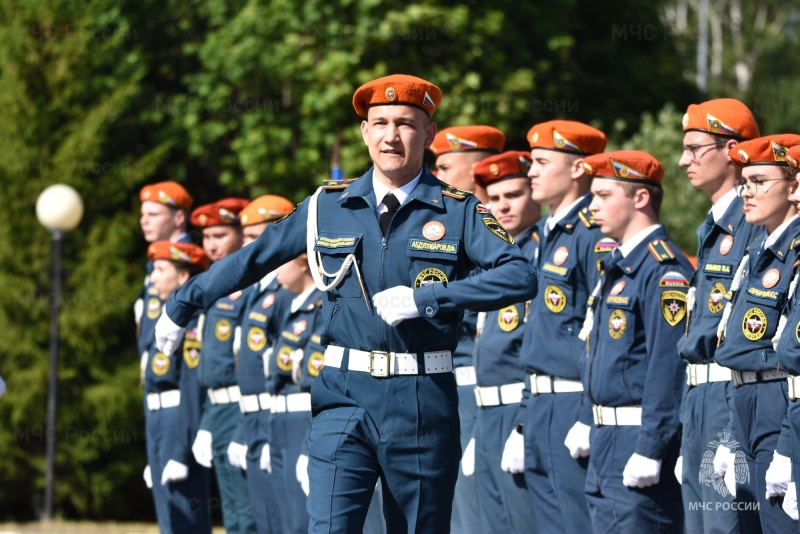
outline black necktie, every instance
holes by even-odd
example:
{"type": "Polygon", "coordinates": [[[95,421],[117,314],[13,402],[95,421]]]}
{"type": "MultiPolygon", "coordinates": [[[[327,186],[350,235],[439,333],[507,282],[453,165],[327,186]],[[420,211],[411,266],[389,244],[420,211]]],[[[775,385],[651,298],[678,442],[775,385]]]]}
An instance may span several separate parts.
{"type": "Polygon", "coordinates": [[[387,211],[381,214],[379,218],[379,222],[381,227],[382,233],[385,236],[389,225],[400,204],[394,195],[390,192],[385,195],[382,202],[387,207],[387,211]]]}

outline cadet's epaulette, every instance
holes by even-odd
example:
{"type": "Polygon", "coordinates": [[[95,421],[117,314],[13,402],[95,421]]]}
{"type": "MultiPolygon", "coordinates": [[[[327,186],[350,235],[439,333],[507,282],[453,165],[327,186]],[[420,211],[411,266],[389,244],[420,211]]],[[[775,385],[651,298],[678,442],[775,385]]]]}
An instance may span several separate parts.
{"type": "Polygon", "coordinates": [[[583,224],[588,228],[592,228],[598,226],[594,219],[592,212],[587,208],[583,208],[578,214],[579,217],[583,224]]]}
{"type": "Polygon", "coordinates": [[[453,187],[440,180],[440,182],[443,187],[442,194],[460,200],[466,200],[467,196],[471,194],[470,192],[461,190],[453,187]]]}
{"type": "Polygon", "coordinates": [[[666,242],[662,240],[654,240],[648,244],[648,248],[650,252],[653,256],[659,263],[670,260],[675,258],[674,254],[671,250],[666,242]]]}
{"type": "Polygon", "coordinates": [[[790,250],[800,248],[800,238],[797,238],[797,237],[793,239],[790,246],[790,250]]]}
{"type": "Polygon", "coordinates": [[[332,180],[324,180],[322,186],[323,190],[332,190],[332,191],[345,189],[346,187],[359,178],[352,178],[354,179],[332,180]]]}

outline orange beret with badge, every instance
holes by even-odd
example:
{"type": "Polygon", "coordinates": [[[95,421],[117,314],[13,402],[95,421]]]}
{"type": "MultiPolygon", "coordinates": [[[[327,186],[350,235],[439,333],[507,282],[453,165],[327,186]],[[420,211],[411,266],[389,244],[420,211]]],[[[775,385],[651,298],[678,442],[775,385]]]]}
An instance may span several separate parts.
{"type": "Polygon", "coordinates": [[[190,209],[194,200],[181,185],[173,181],[166,181],[144,186],[140,191],[140,198],[141,202],[156,202],[175,209],[190,209]]]}
{"type": "Polygon", "coordinates": [[[514,178],[526,178],[531,166],[531,160],[530,153],[525,151],[508,151],[501,154],[486,158],[475,164],[473,170],[473,174],[476,182],[484,187],[490,184],[504,180],[514,178]]]}
{"type": "Polygon", "coordinates": [[[787,151],[786,161],[789,167],[796,170],[800,167],[800,145],[789,148],[788,153],[787,151]]]}
{"type": "Polygon", "coordinates": [[[414,76],[397,74],[376,79],[366,83],[356,90],[353,97],[353,105],[358,115],[366,118],[369,107],[385,105],[404,105],[418,108],[431,117],[438,107],[442,97],[442,92],[437,86],[430,82],[414,76]]]}
{"type": "Polygon", "coordinates": [[[149,245],[148,250],[148,259],[153,260],[164,259],[183,264],[198,266],[203,270],[207,270],[210,264],[210,260],[202,248],[194,244],[188,243],[172,242],[164,240],[155,242],[149,245]]]}
{"type": "Polygon", "coordinates": [[[429,148],[435,156],[451,152],[463,152],[486,151],[499,153],[503,150],[506,139],[504,133],[494,127],[482,125],[470,125],[468,126],[456,126],[444,129],[438,132],[429,148]]]}
{"type": "Polygon", "coordinates": [[[267,194],[257,198],[247,205],[239,214],[240,222],[241,226],[249,226],[261,223],[275,221],[287,216],[295,209],[294,204],[286,198],[276,195],[267,194]]]}
{"type": "Polygon", "coordinates": [[[580,155],[588,155],[601,153],[605,150],[607,141],[604,132],[580,122],[563,120],[554,120],[534,125],[528,132],[527,137],[531,149],[539,148],[580,155]]]}
{"type": "Polygon", "coordinates": [[[722,136],[745,140],[754,139],[760,136],[759,129],[752,112],[745,104],[735,99],[727,98],[721,98],[707,101],[700,104],[693,104],[689,106],[683,118],[682,123],[683,131],[700,131],[722,136]]]}
{"type": "Polygon", "coordinates": [[[664,171],[662,164],[655,158],[646,152],[634,150],[621,150],[586,157],[583,162],[584,172],[597,178],[606,178],[633,183],[640,183],[644,185],[652,185],[661,187],[664,171]]]}
{"type": "Polygon", "coordinates": [[[800,145],[800,135],[794,134],[775,134],[741,142],[730,149],[729,156],[736,164],[742,167],[753,165],[767,165],[790,166],[787,157],[790,148],[800,145]]]}
{"type": "Polygon", "coordinates": [[[190,221],[192,225],[201,228],[223,225],[240,225],[240,220],[239,213],[251,202],[247,199],[231,197],[198,207],[192,212],[190,221]]]}

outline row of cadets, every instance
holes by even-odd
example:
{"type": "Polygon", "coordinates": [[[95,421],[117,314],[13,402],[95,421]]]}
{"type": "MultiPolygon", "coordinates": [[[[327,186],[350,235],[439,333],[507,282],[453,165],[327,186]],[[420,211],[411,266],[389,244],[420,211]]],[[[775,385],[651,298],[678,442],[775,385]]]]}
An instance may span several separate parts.
{"type": "Polygon", "coordinates": [[[760,528],[765,532],[784,532],[797,529],[797,525],[772,500],[786,490],[776,488],[771,463],[780,471],[781,459],[791,455],[788,433],[780,434],[787,408],[787,372],[781,368],[780,354],[775,351],[771,341],[777,329],[793,275],[795,253],[793,249],[800,235],[800,222],[795,205],[788,199],[796,181],[786,162],[787,149],[800,144],[800,136],[792,134],[776,134],[745,141],[730,149],[730,157],[742,167],[742,183],[737,190],[744,201],[745,218],[749,224],[763,226],[763,231],[757,231],[736,271],[731,285],[732,301],[727,303],[718,330],[721,343],[715,354],[716,363],[732,370],[733,389],[731,400],[733,439],[738,450],[733,461],[728,460],[727,470],[734,469],[736,501],[757,504],[758,523],[755,523],[755,507],[737,507],[741,528],[747,532],[760,528]]]}
{"type": "MultiPolygon", "coordinates": [[[[146,432],[148,464],[144,474],[145,482],[152,491],[160,532],[196,534],[211,532],[211,518],[209,500],[209,471],[196,463],[191,453],[191,443],[199,427],[204,391],[198,380],[197,371],[201,348],[198,332],[198,315],[189,322],[184,336],[175,352],[168,356],[156,349],[154,337],[144,352],[144,394],[146,409],[146,432]]],[[[148,256],[152,264],[150,283],[160,299],[165,300],[175,290],[196,274],[208,269],[209,259],[201,248],[192,244],[157,241],[149,245],[148,256]]]]}
{"type": "Polygon", "coordinates": [[[589,514],[584,495],[591,415],[581,382],[580,367],[584,359],[585,344],[578,338],[586,312],[586,303],[600,276],[599,261],[617,243],[602,234],[588,207],[591,200],[589,193],[590,177],[582,165],[585,157],[605,151],[606,139],[604,133],[583,123],[557,120],[534,125],[527,134],[532,160],[530,172],[533,199],[549,207],[550,215],[537,225],[536,234],[540,242],[535,264],[542,288],[537,298],[531,301],[529,319],[525,325],[520,364],[525,374],[525,388],[516,418],[517,428],[505,434],[504,467],[511,472],[524,472],[538,531],[542,532],[589,531],[589,514]]]}
{"type": "MultiPolygon", "coordinates": [[[[429,149],[434,154],[437,177],[443,182],[459,190],[472,192],[485,205],[487,201],[485,186],[474,179],[473,168],[479,161],[502,152],[506,137],[499,129],[486,125],[466,125],[446,128],[437,133],[429,149]]],[[[459,342],[453,355],[453,362],[458,388],[461,435],[461,448],[465,450],[472,435],[477,411],[473,389],[476,383],[474,356],[478,312],[466,309],[460,328],[459,342]]],[[[479,503],[475,480],[459,471],[456,485],[451,524],[451,531],[467,534],[480,534],[479,503]]]]}
{"type": "Polygon", "coordinates": [[[584,170],[593,177],[591,188],[593,199],[589,206],[602,233],[618,241],[619,246],[602,260],[603,276],[587,316],[586,361],[582,377],[586,396],[592,407],[594,422],[590,435],[590,451],[585,491],[594,532],[678,532],[683,526],[683,508],[678,484],[674,476],[661,476],[662,468],[671,474],[679,454],[680,436],[679,411],[685,368],[677,353],[677,342],[683,334],[686,311],[686,294],[693,269],[687,258],[668,240],[658,218],[663,197],[661,164],[649,154],[638,151],[617,151],[589,156],[583,162],[584,170]]]}
{"type": "MultiPolygon", "coordinates": [[[[741,101],[725,98],[689,105],[683,120],[683,151],[678,164],[685,169],[691,185],[709,195],[712,205],[704,222],[698,229],[697,267],[687,298],[687,327],[678,347],[680,356],[687,364],[687,379],[681,409],[682,434],[681,455],[676,467],[676,476],[681,483],[687,533],[739,532],[739,518],[732,505],[734,497],[723,482],[728,455],[737,453],[741,456],[729,420],[732,389],[730,370],[716,363],[717,329],[738,264],[755,233],[763,230],[745,222],[744,202],[736,193],[735,186],[741,179],[741,168],[729,154],[740,142],[759,137],[759,130],[751,111],[741,101]],[[695,504],[706,503],[701,509],[695,504]],[[710,462],[717,455],[718,462],[710,462]]],[[[735,468],[731,462],[731,477],[735,468]]]]}
{"type": "MultiPolygon", "coordinates": [[[[279,494],[274,491],[270,475],[270,427],[272,398],[267,387],[265,375],[269,362],[268,351],[281,332],[281,321],[295,294],[283,288],[276,278],[275,272],[271,272],[254,285],[241,316],[240,325],[235,329],[234,352],[236,359],[236,374],[240,392],[239,407],[243,415],[229,447],[229,463],[247,470],[246,477],[256,528],[259,534],[289,532],[283,523],[282,508],[279,504],[279,494]]],[[[254,242],[267,226],[289,215],[294,210],[294,204],[287,199],[276,195],[263,195],[248,204],[239,215],[244,247],[254,242]]]]}
{"type": "MultiPolygon", "coordinates": [[[[207,388],[208,399],[204,406],[202,420],[192,447],[195,458],[200,465],[211,468],[213,464],[220,495],[224,527],[228,533],[255,533],[256,528],[244,470],[230,463],[228,450],[242,415],[239,406],[240,392],[237,380],[233,350],[234,332],[241,318],[251,288],[247,288],[221,297],[203,307],[206,311],[201,318],[202,355],[199,366],[200,383],[207,388]]],[[[226,198],[197,208],[191,214],[191,225],[202,229],[203,247],[212,262],[216,263],[240,249],[242,245],[242,231],[239,214],[250,202],[242,198],[226,198]]],[[[241,445],[236,443],[231,453],[240,458],[239,465],[244,458],[241,445]]]]}
{"type": "MultiPolygon", "coordinates": [[[[472,437],[462,457],[462,472],[468,476],[473,474],[477,488],[481,532],[529,532],[534,520],[523,475],[504,472],[501,468],[501,459],[505,438],[515,426],[517,409],[524,386],[524,373],[520,365],[519,352],[522,341],[523,326],[529,315],[527,302],[520,302],[495,311],[486,312],[475,352],[475,363],[477,378],[474,394],[478,409],[472,437]]],[[[531,184],[527,175],[531,162],[529,152],[510,151],[482,160],[474,166],[475,182],[485,188],[493,216],[512,237],[528,259],[533,261],[537,243],[534,237],[534,226],[540,215],[539,205],[531,198],[531,184]]],[[[475,208],[489,215],[489,209],[480,204],[475,208]]]]}

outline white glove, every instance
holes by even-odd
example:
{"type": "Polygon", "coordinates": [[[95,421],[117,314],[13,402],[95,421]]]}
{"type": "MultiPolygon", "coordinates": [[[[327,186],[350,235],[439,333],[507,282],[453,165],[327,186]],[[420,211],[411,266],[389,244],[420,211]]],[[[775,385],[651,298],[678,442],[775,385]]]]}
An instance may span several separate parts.
{"type": "Polygon", "coordinates": [[[240,353],[242,337],[242,330],[241,325],[237,325],[234,331],[234,338],[232,344],[232,352],[237,360],[240,353]]]}
{"type": "Polygon", "coordinates": [[[271,346],[262,354],[263,368],[265,378],[270,378],[270,361],[273,351],[273,346],[271,346]]]}
{"type": "Polygon", "coordinates": [[[143,478],[147,488],[152,490],[152,480],[151,469],[148,463],[145,468],[143,472],[143,478]]]}
{"type": "Polygon", "coordinates": [[[662,460],[655,460],[633,453],[626,465],[623,471],[623,485],[635,488],[644,488],[658,483],[660,478],[660,472],[662,460]]]}
{"type": "Polygon", "coordinates": [[[512,474],[520,474],[524,472],[524,437],[514,429],[505,443],[501,460],[501,469],[512,474]]]}
{"type": "Polygon", "coordinates": [[[170,356],[178,346],[185,332],[185,328],[179,326],[170,319],[164,309],[155,327],[155,336],[158,349],[166,356],[170,356]]]}
{"type": "Polygon", "coordinates": [[[227,449],[228,460],[230,465],[246,470],[247,466],[246,461],[247,446],[233,441],[231,441],[227,449]]]}
{"type": "Polygon", "coordinates": [[[197,434],[192,446],[192,452],[198,464],[205,467],[210,468],[212,463],[213,454],[212,453],[212,436],[210,432],[206,430],[198,430],[197,434]]]}
{"type": "Polygon", "coordinates": [[[184,480],[188,478],[188,466],[174,460],[169,460],[166,465],[162,473],[161,481],[161,485],[165,485],[169,482],[175,482],[184,480]]]}
{"type": "Polygon", "coordinates": [[[674,473],[676,478],[678,482],[682,485],[682,467],[683,459],[682,455],[678,457],[674,470],[674,473]]]}
{"type": "Polygon", "coordinates": [[[268,443],[263,446],[260,459],[260,469],[269,473],[272,471],[271,465],[270,446],[268,443]]]}
{"type": "Polygon", "coordinates": [[[404,320],[416,318],[420,316],[414,300],[414,289],[406,286],[396,286],[375,294],[372,299],[377,313],[383,320],[391,326],[395,326],[404,320]]]}
{"type": "Polygon", "coordinates": [[[728,469],[729,465],[735,460],[734,456],[729,448],[723,445],[719,445],[715,453],[713,461],[713,466],[715,474],[719,477],[723,477],[728,469]]]}
{"type": "Polygon", "coordinates": [[[463,453],[461,464],[462,471],[465,476],[470,477],[474,476],[475,470],[475,440],[473,437],[469,442],[463,453]]]}
{"type": "Polygon", "coordinates": [[[735,469],[728,469],[723,477],[723,481],[731,496],[734,498],[736,497],[736,482],[735,469]]]}
{"type": "Polygon", "coordinates": [[[791,464],[791,458],[782,455],[775,451],[771,462],[765,476],[766,484],[766,499],[768,500],[773,497],[779,497],[785,495],[791,478],[792,465],[791,464]]]}
{"type": "Polygon", "coordinates": [[[133,306],[133,310],[135,319],[135,323],[138,327],[141,322],[141,318],[143,314],[144,306],[144,302],[142,298],[138,298],[133,306]]]}
{"type": "Polygon", "coordinates": [[[795,482],[790,482],[783,501],[782,507],[785,512],[795,521],[799,520],[797,498],[796,487],[795,482]]]}
{"type": "Polygon", "coordinates": [[[308,496],[310,489],[308,471],[308,455],[301,454],[298,458],[295,468],[296,472],[296,478],[306,496],[308,496]]]}
{"type": "Polygon", "coordinates": [[[564,445],[569,449],[570,455],[573,459],[589,456],[591,450],[590,445],[590,433],[591,427],[578,421],[570,429],[564,441],[564,445]]]}

